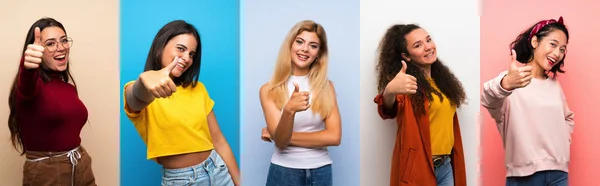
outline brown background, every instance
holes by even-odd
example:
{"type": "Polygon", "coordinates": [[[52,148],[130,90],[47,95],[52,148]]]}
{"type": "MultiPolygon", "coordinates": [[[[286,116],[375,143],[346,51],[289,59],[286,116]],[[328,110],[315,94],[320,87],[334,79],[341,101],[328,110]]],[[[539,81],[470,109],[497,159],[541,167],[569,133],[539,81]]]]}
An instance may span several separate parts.
{"type": "Polygon", "coordinates": [[[22,171],[24,160],[12,147],[10,141],[10,135],[7,125],[9,110],[7,101],[11,84],[16,74],[23,44],[29,27],[38,19],[44,17],[51,17],[56,19],[64,25],[68,34],[74,41],[70,56],[72,72],[78,86],[80,97],[88,109],[90,123],[86,124],[81,134],[83,146],[87,149],[92,158],[93,166],[98,185],[119,185],[119,97],[120,93],[119,82],[119,0],[89,1],[65,0],[47,1],[18,0],[20,1],[0,1],[0,59],[2,66],[0,70],[0,175],[1,185],[21,185],[22,171]]]}

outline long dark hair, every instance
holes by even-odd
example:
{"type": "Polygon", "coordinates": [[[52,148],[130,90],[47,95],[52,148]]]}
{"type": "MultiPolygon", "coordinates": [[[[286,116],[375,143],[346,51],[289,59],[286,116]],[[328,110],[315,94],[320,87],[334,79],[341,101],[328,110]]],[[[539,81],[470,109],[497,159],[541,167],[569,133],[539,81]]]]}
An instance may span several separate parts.
{"type": "MultiPolygon", "coordinates": [[[[18,79],[20,71],[19,71],[13,81],[10,92],[9,97],[8,104],[9,102],[10,113],[8,119],[8,125],[11,135],[11,139],[13,147],[23,155],[26,149],[22,142],[22,138],[19,123],[19,118],[17,118],[16,97],[16,92],[19,87],[18,83],[18,79]]],[[[38,20],[31,26],[29,30],[23,47],[21,61],[23,60],[25,51],[26,51],[29,44],[33,44],[35,39],[34,32],[35,28],[39,26],[40,32],[46,28],[51,27],[58,27],[62,29],[66,35],[66,30],[62,24],[56,20],[52,18],[43,18],[38,20]]],[[[46,83],[51,80],[50,73],[55,73],[42,63],[41,62],[38,72],[41,79],[46,83]]],[[[76,84],[70,72],[69,67],[69,62],[68,62],[66,70],[58,73],[61,80],[67,83],[72,83],[77,90],[76,84]]],[[[19,67],[21,69],[21,63],[19,67]]]]}
{"type": "MultiPolygon", "coordinates": [[[[414,30],[421,28],[414,24],[398,24],[389,28],[381,41],[379,45],[377,62],[378,80],[378,88],[379,92],[383,92],[388,83],[392,80],[402,67],[402,53],[408,55],[407,42],[405,36],[414,30]]],[[[431,77],[441,92],[450,100],[451,104],[459,108],[466,98],[466,95],[460,82],[446,66],[439,60],[439,59],[431,65],[431,77]]],[[[411,100],[413,109],[417,115],[425,114],[425,105],[423,104],[425,99],[432,100],[432,94],[437,95],[441,100],[443,97],[437,90],[433,88],[427,80],[423,71],[417,66],[410,62],[406,62],[407,66],[406,73],[416,77],[418,86],[417,93],[409,96],[411,100]]]]}
{"type": "MultiPolygon", "coordinates": [[[[517,61],[524,63],[528,63],[532,60],[534,55],[533,52],[533,47],[529,39],[532,29],[538,24],[536,23],[520,34],[517,37],[510,45],[510,49],[514,49],[517,55],[517,61]]],[[[535,35],[538,41],[539,42],[551,32],[555,30],[560,30],[564,32],[566,36],[568,43],[569,37],[569,33],[565,25],[561,23],[555,22],[556,23],[551,23],[541,28],[535,35]]],[[[553,66],[550,71],[553,75],[552,78],[555,78],[557,75],[557,73],[565,73],[565,71],[561,69],[564,65],[564,61],[566,57],[566,53],[565,52],[563,59],[553,66]]]]}
{"type": "Polygon", "coordinates": [[[144,71],[155,70],[159,70],[163,68],[161,63],[162,55],[164,49],[168,42],[173,38],[179,35],[184,34],[192,34],[195,38],[197,42],[197,50],[193,60],[192,66],[189,68],[179,77],[174,78],[173,81],[176,85],[180,85],[184,87],[191,85],[195,87],[198,81],[200,72],[202,50],[200,37],[198,32],[196,28],[192,25],[182,20],[176,20],[168,23],[159,30],[154,39],[148,54],[146,62],[144,71]]]}

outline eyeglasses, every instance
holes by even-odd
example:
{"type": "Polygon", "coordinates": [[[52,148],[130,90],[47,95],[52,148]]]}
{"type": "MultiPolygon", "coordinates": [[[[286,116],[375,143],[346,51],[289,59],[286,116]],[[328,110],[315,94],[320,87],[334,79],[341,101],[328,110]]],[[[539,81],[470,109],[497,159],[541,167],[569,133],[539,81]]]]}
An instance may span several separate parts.
{"type": "Polygon", "coordinates": [[[52,53],[58,50],[58,48],[59,44],[62,45],[63,49],[67,49],[71,48],[73,44],[73,40],[71,38],[67,37],[68,38],[62,38],[61,37],[60,42],[58,42],[55,40],[50,40],[46,42],[44,46],[47,51],[52,53]]]}

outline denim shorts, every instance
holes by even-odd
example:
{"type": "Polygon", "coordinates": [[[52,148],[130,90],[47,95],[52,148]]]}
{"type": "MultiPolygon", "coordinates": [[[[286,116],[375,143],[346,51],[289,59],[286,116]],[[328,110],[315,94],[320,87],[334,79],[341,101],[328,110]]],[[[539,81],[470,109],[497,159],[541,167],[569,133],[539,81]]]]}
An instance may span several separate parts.
{"type": "Polygon", "coordinates": [[[215,150],[212,150],[210,156],[203,162],[199,164],[192,166],[184,168],[174,169],[167,169],[163,168],[162,186],[232,186],[234,185],[225,163],[215,150]]]}
{"type": "Polygon", "coordinates": [[[332,186],[332,169],[331,164],[323,166],[318,168],[312,169],[299,169],[289,168],[281,166],[271,163],[268,174],[266,186],[332,186]]]}

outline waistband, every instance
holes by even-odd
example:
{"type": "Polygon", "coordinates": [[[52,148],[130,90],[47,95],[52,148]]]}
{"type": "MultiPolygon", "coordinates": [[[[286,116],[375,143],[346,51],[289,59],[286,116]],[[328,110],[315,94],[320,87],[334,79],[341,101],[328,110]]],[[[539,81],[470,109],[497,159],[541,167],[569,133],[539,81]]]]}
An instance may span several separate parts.
{"type": "Polygon", "coordinates": [[[213,149],[207,159],[200,163],[189,167],[173,169],[162,168],[163,176],[167,177],[171,174],[175,174],[193,171],[194,172],[198,170],[202,170],[210,168],[216,168],[217,165],[214,163],[217,162],[218,155],[214,149],[213,149]]]}
{"type": "Polygon", "coordinates": [[[27,151],[26,154],[26,161],[31,162],[37,162],[53,158],[62,157],[66,156],[69,160],[72,165],[71,178],[71,185],[73,186],[74,185],[74,181],[75,167],[77,165],[78,161],[81,157],[81,153],[85,152],[84,148],[80,146],[68,151],[58,152],[49,152],[31,151],[27,151]]]}
{"type": "Polygon", "coordinates": [[[64,156],[70,160],[71,164],[75,165],[77,164],[77,160],[81,158],[81,154],[85,153],[84,147],[79,146],[69,151],[54,152],[32,151],[26,151],[26,161],[33,162],[41,161],[44,160],[52,158],[62,157],[64,156]]]}

